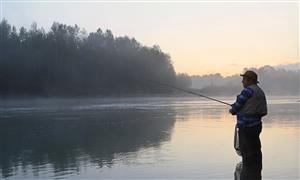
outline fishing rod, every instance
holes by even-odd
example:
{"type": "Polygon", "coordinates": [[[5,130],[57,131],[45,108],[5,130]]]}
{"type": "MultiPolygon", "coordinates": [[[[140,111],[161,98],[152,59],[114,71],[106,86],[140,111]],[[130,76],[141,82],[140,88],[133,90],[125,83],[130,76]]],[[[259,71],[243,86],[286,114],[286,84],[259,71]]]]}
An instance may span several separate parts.
{"type": "Polygon", "coordinates": [[[217,99],[206,96],[202,94],[197,93],[193,91],[188,90],[181,88],[168,84],[155,81],[151,80],[148,80],[148,81],[153,83],[156,84],[167,87],[182,91],[187,93],[195,95],[208,99],[221,103],[226,105],[231,106],[231,104],[225,102],[217,99]]]}

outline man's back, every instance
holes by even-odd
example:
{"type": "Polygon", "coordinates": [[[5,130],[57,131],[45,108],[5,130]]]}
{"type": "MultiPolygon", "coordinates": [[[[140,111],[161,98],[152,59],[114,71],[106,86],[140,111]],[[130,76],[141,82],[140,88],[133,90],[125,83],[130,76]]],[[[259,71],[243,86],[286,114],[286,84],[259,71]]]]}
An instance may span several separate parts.
{"type": "Polygon", "coordinates": [[[247,116],[256,116],[261,117],[266,115],[267,113],[267,104],[265,95],[263,91],[258,85],[254,84],[253,85],[246,87],[249,88],[253,91],[251,96],[244,104],[239,112],[240,113],[247,116]]]}

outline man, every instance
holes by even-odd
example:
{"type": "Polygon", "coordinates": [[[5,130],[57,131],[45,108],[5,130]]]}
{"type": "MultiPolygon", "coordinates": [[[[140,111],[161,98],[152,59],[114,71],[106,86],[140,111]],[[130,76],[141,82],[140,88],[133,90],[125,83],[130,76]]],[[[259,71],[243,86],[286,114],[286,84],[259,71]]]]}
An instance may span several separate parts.
{"type": "MultiPolygon", "coordinates": [[[[249,174],[250,169],[262,169],[262,161],[261,144],[259,136],[262,129],[262,125],[261,118],[267,114],[267,107],[266,98],[264,93],[262,89],[258,86],[257,75],[254,71],[246,71],[245,73],[240,75],[244,78],[242,81],[244,88],[241,93],[237,96],[236,103],[232,104],[232,108],[228,111],[233,115],[237,115],[237,122],[236,126],[238,130],[239,142],[239,146],[242,158],[242,174],[249,174]]],[[[243,179],[248,179],[247,177],[243,179]]],[[[259,175],[261,177],[260,173],[259,175]]]]}

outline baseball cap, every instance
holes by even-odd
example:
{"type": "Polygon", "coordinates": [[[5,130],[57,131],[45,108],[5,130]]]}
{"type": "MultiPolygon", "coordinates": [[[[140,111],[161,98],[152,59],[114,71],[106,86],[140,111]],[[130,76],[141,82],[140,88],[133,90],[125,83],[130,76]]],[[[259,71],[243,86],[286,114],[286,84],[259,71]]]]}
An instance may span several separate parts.
{"type": "Polygon", "coordinates": [[[253,80],[258,83],[259,83],[257,80],[257,75],[254,71],[248,70],[243,74],[240,74],[240,76],[246,77],[253,80]]]}

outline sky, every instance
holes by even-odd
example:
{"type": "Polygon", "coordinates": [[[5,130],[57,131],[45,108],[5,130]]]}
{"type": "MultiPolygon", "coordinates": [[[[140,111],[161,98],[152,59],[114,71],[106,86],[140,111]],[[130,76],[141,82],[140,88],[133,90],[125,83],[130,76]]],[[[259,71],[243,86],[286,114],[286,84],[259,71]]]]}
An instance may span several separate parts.
{"type": "Polygon", "coordinates": [[[144,45],[150,46],[159,45],[162,51],[170,55],[176,72],[192,75],[199,75],[215,73],[220,73],[225,76],[239,73],[246,67],[260,67],[266,65],[277,65],[295,63],[299,61],[298,43],[299,39],[298,33],[299,27],[299,2],[295,1],[279,1],[249,2],[244,1],[236,2],[229,1],[175,2],[128,2],[66,1],[62,2],[54,1],[7,1],[1,1],[1,17],[6,19],[10,24],[19,28],[23,26],[27,28],[34,22],[48,31],[54,21],[70,25],[76,24],[80,27],[85,28],[87,32],[95,32],[99,27],[103,30],[110,29],[115,36],[128,36],[134,38],[144,45]]]}

